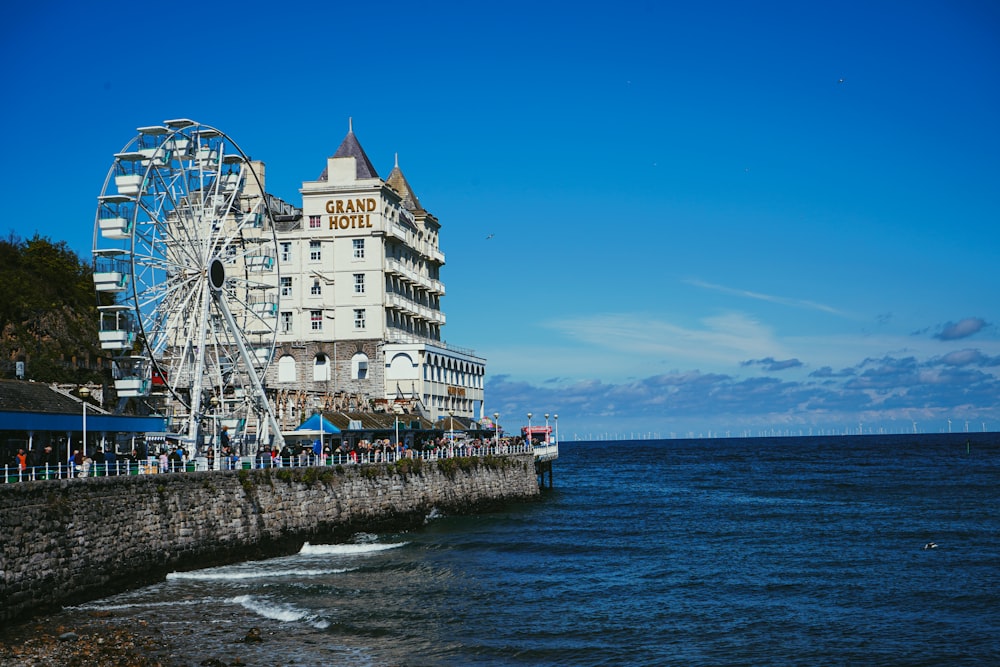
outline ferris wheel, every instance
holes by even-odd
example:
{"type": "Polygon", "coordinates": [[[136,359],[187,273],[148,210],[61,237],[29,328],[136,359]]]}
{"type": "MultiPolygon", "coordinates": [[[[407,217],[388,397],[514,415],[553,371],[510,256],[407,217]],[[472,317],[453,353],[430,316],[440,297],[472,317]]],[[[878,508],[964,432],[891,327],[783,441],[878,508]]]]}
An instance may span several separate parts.
{"type": "Polygon", "coordinates": [[[230,423],[238,435],[254,431],[260,442],[267,442],[271,433],[280,441],[281,435],[262,383],[275,348],[279,291],[277,244],[268,198],[255,165],[233,140],[216,128],[179,118],[156,126],[138,128],[138,134],[115,156],[98,200],[94,234],[94,280],[98,298],[100,343],[113,357],[113,376],[120,407],[131,398],[142,400],[169,418],[170,428],[189,443],[198,443],[205,428],[230,423]]]}

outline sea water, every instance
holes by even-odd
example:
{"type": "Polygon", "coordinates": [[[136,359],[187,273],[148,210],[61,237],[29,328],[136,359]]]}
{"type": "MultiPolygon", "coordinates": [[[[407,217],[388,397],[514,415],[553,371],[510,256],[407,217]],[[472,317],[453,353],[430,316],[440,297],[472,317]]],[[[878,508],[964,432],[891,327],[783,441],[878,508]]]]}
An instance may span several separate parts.
{"type": "Polygon", "coordinates": [[[66,610],[69,616],[110,609],[117,624],[147,622],[172,636],[178,665],[236,656],[251,665],[1000,665],[1000,437],[996,434],[947,435],[563,443],[554,468],[554,486],[537,501],[478,516],[429,516],[422,528],[401,534],[357,535],[351,544],[309,544],[293,556],[174,574],[156,585],[66,610]],[[261,628],[262,643],[239,643],[251,626],[261,628]]]}

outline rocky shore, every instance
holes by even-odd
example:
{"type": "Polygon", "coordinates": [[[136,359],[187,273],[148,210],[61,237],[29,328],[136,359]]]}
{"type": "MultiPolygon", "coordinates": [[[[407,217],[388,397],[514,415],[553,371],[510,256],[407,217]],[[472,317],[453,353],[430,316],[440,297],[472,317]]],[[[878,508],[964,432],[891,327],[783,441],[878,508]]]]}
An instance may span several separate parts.
{"type": "Polygon", "coordinates": [[[248,667],[253,661],[247,661],[239,655],[241,647],[262,641],[261,632],[258,628],[251,628],[232,638],[232,650],[225,656],[196,656],[182,655],[175,644],[154,622],[130,620],[127,628],[109,612],[93,612],[85,617],[68,618],[61,614],[47,619],[35,619],[26,623],[6,628],[0,635],[0,666],[12,667],[248,667]]]}

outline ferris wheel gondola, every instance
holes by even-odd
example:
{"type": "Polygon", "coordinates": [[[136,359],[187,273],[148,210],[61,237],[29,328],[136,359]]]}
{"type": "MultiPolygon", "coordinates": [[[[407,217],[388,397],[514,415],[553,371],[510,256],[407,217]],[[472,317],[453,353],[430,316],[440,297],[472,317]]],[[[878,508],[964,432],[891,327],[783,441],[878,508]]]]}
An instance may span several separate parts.
{"type": "Polygon", "coordinates": [[[193,445],[207,420],[224,420],[243,432],[254,430],[261,441],[282,437],[262,383],[274,351],[277,332],[278,288],[277,241],[266,194],[253,163],[231,138],[217,129],[184,118],[138,129],[138,134],[116,155],[98,200],[94,234],[94,279],[99,303],[101,347],[114,355],[115,388],[121,403],[138,397],[163,410],[174,430],[193,445]]]}

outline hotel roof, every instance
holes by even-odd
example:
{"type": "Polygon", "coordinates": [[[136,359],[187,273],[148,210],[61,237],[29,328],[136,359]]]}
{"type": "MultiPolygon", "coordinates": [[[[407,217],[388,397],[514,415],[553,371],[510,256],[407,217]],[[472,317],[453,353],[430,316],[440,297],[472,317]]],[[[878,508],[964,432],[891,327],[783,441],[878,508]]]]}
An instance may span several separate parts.
{"type": "Polygon", "coordinates": [[[386,183],[396,191],[402,197],[402,203],[406,209],[415,212],[423,210],[418,199],[406,179],[398,165],[398,155],[397,153],[395,164],[386,181],[386,183]]]}
{"type": "MultiPolygon", "coordinates": [[[[356,179],[367,179],[380,178],[354,133],[352,127],[352,121],[350,121],[348,133],[332,157],[335,158],[354,157],[356,161],[356,179]]],[[[328,172],[325,167],[318,180],[322,181],[328,179],[328,172]]]]}

